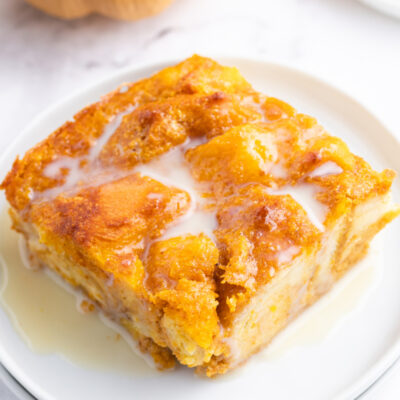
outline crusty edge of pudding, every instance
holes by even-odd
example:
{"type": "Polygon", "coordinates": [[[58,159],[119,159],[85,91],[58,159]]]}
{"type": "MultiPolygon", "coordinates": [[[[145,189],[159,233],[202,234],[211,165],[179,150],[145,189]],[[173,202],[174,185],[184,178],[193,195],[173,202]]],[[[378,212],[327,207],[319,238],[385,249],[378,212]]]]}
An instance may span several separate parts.
{"type": "Polygon", "coordinates": [[[123,279],[113,278],[110,285],[110,276],[103,270],[91,264],[82,265],[70,260],[66,254],[60,253],[50,246],[40,243],[40,234],[35,225],[25,221],[15,209],[10,208],[9,213],[12,220],[12,228],[23,235],[31,264],[36,268],[48,268],[54,271],[73,287],[79,290],[99,307],[105,315],[124,327],[138,344],[140,350],[151,355],[155,362],[156,367],[161,370],[168,369],[175,365],[175,357],[182,363],[191,367],[197,366],[209,361],[213,355],[218,354],[217,346],[218,341],[208,349],[204,349],[189,338],[185,336],[185,332],[181,332],[181,337],[176,337],[180,332],[171,324],[166,324],[163,312],[138,292],[134,291],[123,279]]]}
{"type": "Polygon", "coordinates": [[[311,254],[302,253],[278,272],[273,280],[261,287],[244,308],[234,315],[233,322],[230,327],[223,328],[221,323],[221,333],[209,349],[204,349],[192,342],[186,337],[164,323],[162,311],[127,287],[123,281],[115,280],[111,288],[106,272],[94,266],[78,265],[66,256],[40,243],[40,236],[34,225],[24,221],[16,210],[10,209],[14,229],[23,234],[33,263],[47,267],[55,271],[73,286],[78,288],[100,308],[104,313],[123,326],[138,343],[140,349],[153,357],[158,368],[165,369],[173,366],[176,358],[182,363],[192,367],[197,367],[197,372],[211,376],[224,373],[243,363],[253,354],[265,347],[283,328],[306,308],[314,303],[334,285],[346,272],[366,255],[370,240],[388,223],[400,214],[400,207],[394,205],[389,193],[374,197],[356,206],[337,220],[331,229],[326,231],[321,241],[322,246],[311,254]]]}
{"type": "Polygon", "coordinates": [[[348,271],[366,256],[372,238],[391,221],[400,214],[400,206],[393,204],[391,192],[374,197],[353,207],[349,212],[338,219],[330,231],[326,231],[321,241],[322,246],[313,254],[299,256],[275,275],[273,279],[260,289],[251,299],[241,312],[236,315],[225,340],[227,346],[224,355],[214,357],[206,366],[198,369],[209,376],[221,374],[246,362],[250,356],[258,352],[270,343],[273,338],[304,310],[313,304],[331,289],[334,284],[348,271]]]}

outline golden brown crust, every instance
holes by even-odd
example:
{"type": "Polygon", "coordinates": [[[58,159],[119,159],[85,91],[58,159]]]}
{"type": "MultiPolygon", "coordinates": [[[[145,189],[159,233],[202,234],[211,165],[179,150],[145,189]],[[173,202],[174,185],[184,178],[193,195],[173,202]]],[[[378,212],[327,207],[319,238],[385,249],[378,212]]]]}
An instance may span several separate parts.
{"type": "Polygon", "coordinates": [[[56,248],[62,243],[62,250],[71,255],[75,255],[78,263],[82,256],[109,272],[121,274],[129,274],[143,252],[145,241],[158,237],[165,227],[173,220],[186,212],[190,202],[188,194],[178,189],[167,187],[147,177],[143,177],[137,173],[124,178],[98,186],[84,189],[73,196],[66,196],[60,195],[53,200],[34,203],[31,208],[30,217],[33,223],[40,228],[43,241],[56,248]],[[163,197],[154,198],[150,195],[155,192],[159,193],[163,197]]]}
{"type": "Polygon", "coordinates": [[[289,249],[294,249],[294,255],[298,256],[303,252],[311,252],[318,248],[321,232],[309,221],[306,213],[293,198],[287,195],[272,195],[266,192],[262,185],[246,186],[238,195],[230,196],[218,212],[218,227],[216,234],[220,247],[220,257],[221,263],[217,272],[219,277],[219,294],[220,302],[219,313],[221,320],[224,324],[232,320],[233,313],[246,303],[259,286],[266,284],[282,266],[278,256],[289,249]]]}
{"type": "MultiPolygon", "coordinates": [[[[394,171],[375,172],[363,159],[352,154],[343,141],[330,135],[311,117],[299,113],[285,102],[255,92],[235,68],[223,67],[210,59],[194,56],[173,67],[169,67],[151,77],[133,84],[127,84],[86,108],[15,162],[1,186],[20,221],[17,227],[27,236],[22,224],[32,224],[40,242],[82,268],[86,275],[94,274],[100,282],[114,277],[123,294],[127,290],[134,294],[136,308],[145,316],[147,307],[153,313],[152,330],[138,336],[151,353],[158,354],[155,349],[169,347],[178,359],[189,366],[204,365],[210,361],[210,374],[226,370],[230,365],[224,355],[228,350],[224,338],[252,298],[281,271],[291,267],[291,262],[302,257],[314,257],[323,247],[323,229],[331,230],[342,216],[347,216],[346,224],[350,224],[352,212],[358,205],[388,193],[394,177],[394,171]],[[163,233],[193,206],[193,198],[184,190],[162,184],[135,171],[135,167],[152,160],[173,148],[199,138],[204,142],[184,152],[187,165],[208,202],[208,211],[216,214],[215,242],[204,234],[180,236],[163,241],[163,233]],[[315,189],[315,198],[327,209],[322,229],[317,227],[303,207],[292,196],[275,191],[304,184],[315,189]],[[115,131],[102,143],[100,139],[109,126],[118,121],[115,131]],[[333,165],[336,172],[314,174],[327,163],[333,165]],[[81,179],[71,179],[77,170],[81,179]],[[56,164],[58,169],[48,172],[56,164]]],[[[386,213],[367,240],[400,212],[396,209],[386,213]]],[[[361,246],[344,265],[344,271],[359,257],[361,246]]],[[[122,324],[144,324],[131,317],[122,324]]],[[[160,350],[160,357],[169,360],[166,350],[160,350]]],[[[351,246],[344,233],[339,240],[351,246]]]]}

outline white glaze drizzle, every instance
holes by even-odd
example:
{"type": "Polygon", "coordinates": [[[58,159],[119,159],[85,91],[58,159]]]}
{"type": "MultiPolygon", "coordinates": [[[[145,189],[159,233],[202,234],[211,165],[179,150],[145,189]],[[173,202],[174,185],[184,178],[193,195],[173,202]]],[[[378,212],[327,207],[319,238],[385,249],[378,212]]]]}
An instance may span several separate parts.
{"type": "Polygon", "coordinates": [[[287,263],[291,261],[300,251],[300,250],[298,246],[291,246],[286,249],[278,252],[277,253],[277,260],[279,265],[287,263]]]}
{"type": "Polygon", "coordinates": [[[317,177],[323,177],[331,175],[337,175],[342,173],[343,169],[334,162],[332,161],[327,161],[312,171],[308,176],[312,178],[317,177]]]}
{"type": "Polygon", "coordinates": [[[46,166],[43,172],[45,176],[50,178],[55,179],[60,175],[62,169],[68,169],[68,173],[65,177],[64,184],[44,191],[47,196],[51,196],[56,195],[64,191],[68,191],[78,184],[84,177],[80,164],[82,162],[82,158],[61,157],[46,166]]]}
{"type": "Polygon", "coordinates": [[[119,127],[120,126],[125,115],[129,114],[133,112],[137,106],[135,105],[130,105],[127,109],[112,117],[112,118],[107,124],[104,128],[102,135],[98,138],[96,142],[90,149],[88,156],[88,161],[92,163],[93,161],[97,159],[102,149],[119,127]]]}
{"type": "MultiPolygon", "coordinates": [[[[318,186],[309,183],[301,182],[294,186],[285,186],[275,190],[273,189],[268,189],[269,194],[283,195],[288,194],[301,205],[306,212],[310,220],[320,231],[324,231],[325,229],[323,224],[327,213],[327,207],[316,199],[315,196],[319,190],[318,186]]],[[[308,174],[307,177],[313,178],[339,174],[343,172],[342,168],[332,161],[327,161],[308,174]]],[[[269,172],[276,178],[287,178],[287,171],[281,163],[275,163],[269,172]]]]}
{"type": "MultiPolygon", "coordinates": [[[[186,214],[176,220],[157,241],[188,234],[196,235],[203,233],[215,242],[214,231],[217,225],[215,212],[205,209],[206,203],[198,189],[198,184],[192,176],[184,156],[185,153],[188,149],[204,143],[205,139],[201,138],[199,139],[193,139],[182,145],[176,147],[154,160],[136,167],[135,171],[140,172],[143,176],[147,176],[165,185],[178,188],[188,193],[190,197],[190,207],[186,214]]],[[[153,197],[160,195],[155,193],[148,195],[153,197]]]]}
{"type": "Polygon", "coordinates": [[[279,162],[277,163],[275,163],[268,172],[275,178],[280,178],[285,179],[288,177],[288,173],[286,168],[284,167],[283,163],[279,162]]]}
{"type": "Polygon", "coordinates": [[[81,167],[83,162],[90,162],[92,169],[102,149],[121,124],[124,116],[133,112],[136,106],[132,105],[122,112],[112,117],[110,121],[105,126],[101,135],[90,149],[87,155],[75,158],[63,156],[58,158],[46,166],[43,173],[46,176],[53,179],[57,178],[60,174],[62,169],[68,169],[68,172],[65,178],[64,184],[47,190],[43,194],[50,197],[55,196],[61,193],[69,190],[77,186],[81,182],[88,179],[90,175],[93,175],[93,170],[89,175],[87,169],[81,167]]]}
{"type": "Polygon", "coordinates": [[[294,186],[284,186],[278,189],[274,189],[268,188],[267,191],[269,194],[276,195],[290,195],[304,210],[307,214],[310,220],[320,231],[324,231],[325,229],[323,224],[325,220],[327,209],[327,207],[316,199],[315,195],[319,192],[319,187],[315,185],[307,183],[300,183],[294,186]]]}

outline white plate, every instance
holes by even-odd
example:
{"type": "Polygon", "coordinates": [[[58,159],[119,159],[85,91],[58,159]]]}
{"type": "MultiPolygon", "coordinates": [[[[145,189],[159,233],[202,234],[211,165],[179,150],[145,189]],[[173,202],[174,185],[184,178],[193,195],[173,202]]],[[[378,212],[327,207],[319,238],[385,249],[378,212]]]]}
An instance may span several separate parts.
{"type": "Polygon", "coordinates": [[[7,387],[11,390],[12,393],[16,395],[19,399],[24,400],[36,400],[15,380],[14,376],[13,378],[10,373],[0,364],[0,377],[1,381],[5,383],[7,387]]]}
{"type": "Polygon", "coordinates": [[[400,18],[400,0],[360,0],[360,1],[377,10],[391,16],[395,17],[400,18]]]}
{"type": "MultiPolygon", "coordinates": [[[[33,395],[43,400],[97,399],[152,399],[161,397],[174,400],[185,399],[223,398],[238,399],[248,398],[257,399],[348,399],[355,398],[382,374],[400,354],[400,272],[398,254],[399,222],[394,222],[385,230],[384,243],[385,265],[379,282],[364,301],[362,307],[358,307],[345,322],[335,327],[334,332],[325,339],[303,347],[299,347],[281,357],[264,363],[253,359],[243,368],[227,377],[211,380],[197,378],[190,370],[181,368],[176,371],[155,376],[132,377],[116,373],[88,369],[72,364],[56,354],[43,355],[32,352],[16,332],[4,310],[0,309],[0,361],[33,395]]],[[[376,118],[356,101],[337,89],[307,74],[284,66],[246,59],[222,58],[221,62],[238,67],[246,78],[257,88],[271,95],[284,99],[301,111],[316,116],[329,131],[343,138],[356,153],[367,158],[375,168],[390,167],[400,172],[400,147],[398,142],[376,118]]],[[[69,98],[42,114],[26,129],[0,160],[0,170],[3,175],[9,168],[14,158],[45,137],[82,107],[94,101],[124,81],[134,81],[176,62],[169,62],[138,67],[125,70],[102,82],[69,98]]],[[[400,186],[397,179],[393,189],[399,199],[400,186]]],[[[0,198],[0,210],[5,204],[3,193],[0,198]]]]}

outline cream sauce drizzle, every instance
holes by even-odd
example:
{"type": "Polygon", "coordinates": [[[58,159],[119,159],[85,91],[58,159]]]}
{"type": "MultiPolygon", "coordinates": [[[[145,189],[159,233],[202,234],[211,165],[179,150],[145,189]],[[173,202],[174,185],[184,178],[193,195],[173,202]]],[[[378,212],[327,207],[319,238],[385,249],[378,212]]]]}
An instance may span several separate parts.
{"type": "MultiPolygon", "coordinates": [[[[164,234],[159,240],[164,240],[169,238],[187,234],[195,235],[203,233],[215,241],[213,232],[217,225],[215,213],[205,209],[205,202],[198,189],[198,185],[192,176],[184,156],[187,150],[206,142],[206,138],[202,137],[189,140],[148,163],[138,165],[132,172],[138,172],[142,175],[149,177],[167,186],[173,186],[185,191],[190,195],[191,205],[187,213],[176,221],[164,234]]],[[[48,190],[44,192],[46,196],[55,196],[73,188],[89,177],[86,170],[80,167],[83,161],[88,161],[91,165],[95,163],[102,149],[121,124],[124,116],[134,111],[135,105],[115,116],[105,127],[103,133],[91,148],[87,156],[78,158],[62,157],[47,165],[44,171],[44,175],[54,179],[60,175],[62,169],[69,169],[64,184],[48,190]]],[[[151,193],[148,198],[154,198],[161,195],[157,193],[151,193]]]]}
{"type": "Polygon", "coordinates": [[[82,294],[63,281],[59,276],[46,269],[34,270],[31,265],[23,243],[22,237],[10,228],[11,222],[6,212],[2,210],[0,218],[0,304],[8,314],[17,332],[34,352],[46,354],[55,353],[75,364],[87,368],[136,376],[158,375],[151,357],[140,352],[137,345],[128,332],[96,310],[83,315],[81,311],[81,303],[85,298],[82,294]]]}
{"type": "MultiPolygon", "coordinates": [[[[296,185],[292,186],[287,185],[278,189],[268,189],[269,194],[282,195],[291,195],[292,198],[301,205],[306,212],[311,222],[321,231],[325,231],[324,223],[327,211],[327,207],[316,199],[316,195],[320,189],[318,186],[310,183],[301,182],[296,185]]],[[[322,177],[339,174],[343,172],[342,168],[332,161],[327,161],[307,175],[309,178],[322,177]]],[[[276,178],[287,178],[287,171],[282,164],[278,163],[273,165],[273,166],[269,172],[276,178]]]]}
{"type": "Polygon", "coordinates": [[[380,270],[382,266],[382,239],[378,237],[373,240],[368,254],[342,278],[334,284],[333,288],[313,305],[304,311],[279,334],[273,340],[271,344],[254,357],[254,361],[273,362],[290,352],[295,348],[304,348],[304,351],[308,351],[308,346],[317,346],[329,337],[333,336],[342,323],[363,307],[366,299],[371,293],[379,280],[380,270]]]}
{"type": "Polygon", "coordinates": [[[291,246],[287,248],[287,249],[279,251],[277,254],[277,260],[279,265],[284,264],[289,262],[300,252],[300,248],[297,246],[291,246]]]}
{"type": "Polygon", "coordinates": [[[112,117],[105,127],[102,135],[98,138],[96,142],[91,148],[88,155],[88,161],[91,163],[96,160],[105,144],[106,144],[122,123],[124,116],[132,113],[136,109],[136,105],[130,105],[127,109],[120,113],[112,117]]]}
{"type": "Polygon", "coordinates": [[[284,167],[283,163],[279,162],[277,163],[275,163],[268,172],[275,178],[279,178],[286,179],[288,176],[288,172],[286,168],[284,167]]]}
{"type": "Polygon", "coordinates": [[[312,171],[308,176],[312,178],[315,177],[323,177],[331,175],[337,175],[343,172],[343,169],[334,162],[332,161],[327,161],[312,171]]]}
{"type": "Polygon", "coordinates": [[[316,199],[316,195],[320,189],[315,185],[307,183],[300,183],[294,186],[284,186],[278,189],[267,188],[267,193],[274,195],[289,195],[304,209],[312,223],[322,232],[325,230],[324,223],[327,211],[327,207],[316,199]]]}
{"type": "MultiPolygon", "coordinates": [[[[87,155],[75,158],[66,156],[60,157],[47,165],[43,171],[44,175],[50,178],[55,179],[60,176],[62,169],[67,169],[68,171],[63,184],[45,191],[41,196],[50,197],[56,196],[61,193],[72,189],[86,181],[90,180],[94,175],[93,171],[88,173],[88,169],[82,166],[83,163],[89,163],[92,171],[93,169],[100,174],[105,172],[101,167],[99,171],[96,170],[96,162],[101,151],[105,145],[120,126],[125,115],[132,113],[136,107],[132,105],[122,112],[112,117],[110,121],[105,126],[102,135],[98,138],[90,149],[87,155]]],[[[95,182],[98,177],[94,177],[93,179],[95,182]]]]}
{"type": "MultiPolygon", "coordinates": [[[[190,207],[186,214],[175,221],[157,241],[188,234],[196,235],[203,233],[215,242],[214,231],[217,226],[216,216],[215,212],[207,209],[206,201],[202,196],[198,188],[198,184],[192,176],[188,165],[184,155],[187,150],[204,142],[203,139],[189,141],[173,149],[148,163],[137,166],[134,171],[140,172],[143,176],[147,176],[158,181],[167,186],[172,186],[185,191],[190,195],[190,207]]],[[[154,192],[153,196],[158,195],[154,192]]]]}

